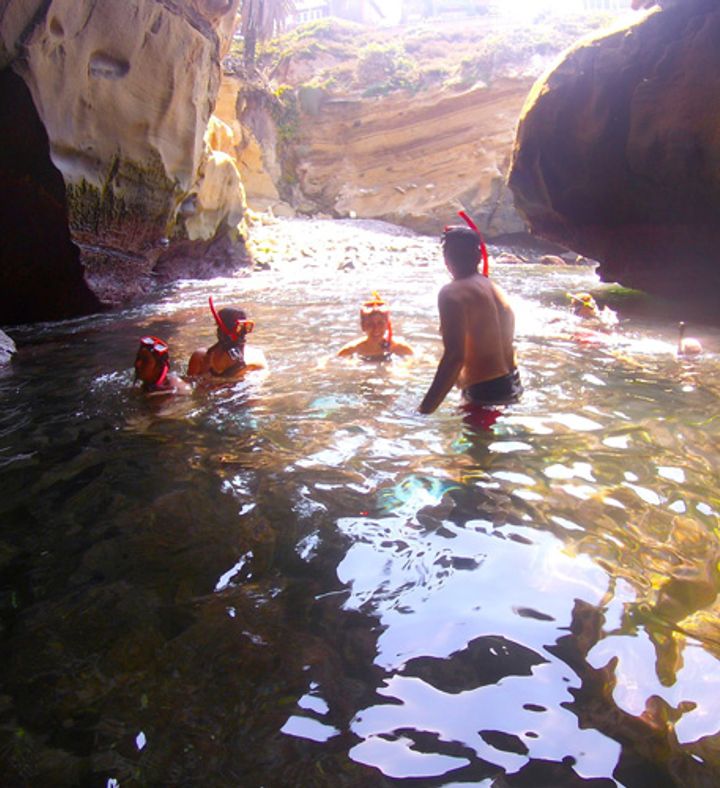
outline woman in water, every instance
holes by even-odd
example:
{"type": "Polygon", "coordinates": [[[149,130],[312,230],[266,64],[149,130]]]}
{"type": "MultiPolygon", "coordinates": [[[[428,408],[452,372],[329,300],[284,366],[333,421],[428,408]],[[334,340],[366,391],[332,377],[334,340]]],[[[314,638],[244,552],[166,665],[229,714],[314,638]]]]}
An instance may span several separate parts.
{"type": "Polygon", "coordinates": [[[142,381],[141,389],[146,396],[151,397],[180,394],[191,394],[191,387],[177,375],[170,372],[169,349],[167,343],[155,336],[146,336],[141,338],[134,364],[135,374],[135,381],[142,381]]]}
{"type": "Polygon", "coordinates": [[[363,303],[360,310],[360,323],[365,335],[350,342],[341,348],[337,355],[341,357],[351,356],[356,354],[362,359],[372,361],[380,361],[389,360],[393,354],[402,356],[413,355],[413,348],[400,338],[393,338],[392,324],[388,304],[374,291],[372,299],[363,303]]]}
{"type": "Polygon", "coordinates": [[[193,352],[189,361],[187,373],[189,377],[207,377],[219,381],[232,381],[242,378],[248,371],[266,368],[266,362],[264,354],[260,348],[247,346],[246,336],[254,331],[254,321],[248,319],[244,309],[226,308],[216,311],[211,297],[209,305],[217,326],[217,342],[207,349],[200,349],[193,352]]]}

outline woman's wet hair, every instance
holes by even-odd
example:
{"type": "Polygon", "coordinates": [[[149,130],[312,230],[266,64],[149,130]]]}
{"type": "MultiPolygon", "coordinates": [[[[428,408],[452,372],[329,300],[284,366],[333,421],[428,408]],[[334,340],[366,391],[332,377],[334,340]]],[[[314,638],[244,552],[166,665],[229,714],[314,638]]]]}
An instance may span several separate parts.
{"type": "MultiPolygon", "coordinates": [[[[233,333],[238,322],[247,321],[247,316],[245,310],[237,308],[223,308],[218,311],[218,316],[228,331],[233,333]]],[[[217,336],[220,346],[227,349],[244,343],[246,332],[242,329],[235,340],[218,326],[217,336]]]]}
{"type": "Polygon", "coordinates": [[[237,308],[221,308],[218,313],[224,324],[231,330],[236,325],[238,321],[243,321],[247,320],[247,316],[245,310],[237,308]]]}
{"type": "Polygon", "coordinates": [[[459,267],[476,269],[481,257],[481,238],[479,234],[469,227],[461,225],[452,225],[445,228],[441,240],[443,252],[452,264],[459,267]]]}

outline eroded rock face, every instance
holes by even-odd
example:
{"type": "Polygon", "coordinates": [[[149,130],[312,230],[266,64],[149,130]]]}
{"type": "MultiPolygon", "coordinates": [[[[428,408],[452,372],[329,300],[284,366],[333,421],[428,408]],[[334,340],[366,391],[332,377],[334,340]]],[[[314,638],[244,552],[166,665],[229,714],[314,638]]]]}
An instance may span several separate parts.
{"type": "Polygon", "coordinates": [[[580,45],[551,73],[536,84],[529,98],[519,125],[510,180],[516,203],[536,233],[600,261],[601,277],[661,295],[716,300],[720,280],[720,140],[717,119],[720,114],[720,5],[714,0],[689,0],[653,13],[642,22],[580,45]]]}
{"type": "Polygon", "coordinates": [[[492,236],[524,230],[524,224],[514,211],[505,184],[516,120],[531,80],[497,82],[490,88],[482,85],[460,93],[428,92],[418,95],[399,94],[376,99],[324,103],[317,115],[303,115],[302,146],[298,151],[296,170],[299,177],[298,189],[303,198],[317,204],[321,210],[346,215],[350,214],[393,222],[421,232],[433,233],[456,217],[457,210],[465,206],[485,232],[492,236]]]}
{"type": "Polygon", "coordinates": [[[533,80],[528,77],[496,81],[491,87],[483,85],[455,92],[440,89],[414,94],[400,92],[381,97],[326,97],[320,91],[298,90],[298,113],[289,123],[279,122],[263,104],[246,95],[238,104],[238,113],[245,132],[238,154],[251,206],[264,206],[279,194],[301,212],[378,219],[405,226],[420,232],[433,233],[453,219],[461,207],[471,212],[483,231],[492,236],[525,232],[525,221],[515,212],[506,184],[516,120],[533,80]],[[284,171],[279,159],[286,158],[284,171]]]}
{"type": "Polygon", "coordinates": [[[182,248],[184,269],[191,267],[194,243],[202,249],[228,236],[227,255],[220,267],[228,270],[246,259],[244,244],[235,227],[243,215],[244,197],[236,166],[213,154],[205,135],[220,82],[220,59],[233,28],[238,0],[126,0],[56,0],[33,4],[12,0],[0,10],[1,29],[0,56],[26,83],[49,140],[50,158],[64,180],[67,196],[67,219],[74,244],[79,248],[87,282],[104,303],[117,304],[154,287],[155,269],[165,256],[176,260],[182,248]]]}
{"type": "Polygon", "coordinates": [[[277,203],[280,197],[276,184],[280,182],[282,173],[277,154],[277,128],[263,93],[246,88],[241,81],[232,75],[226,73],[222,80],[215,111],[217,116],[230,132],[230,136],[222,135],[226,141],[222,149],[233,156],[238,164],[251,207],[262,210],[277,203]]]}

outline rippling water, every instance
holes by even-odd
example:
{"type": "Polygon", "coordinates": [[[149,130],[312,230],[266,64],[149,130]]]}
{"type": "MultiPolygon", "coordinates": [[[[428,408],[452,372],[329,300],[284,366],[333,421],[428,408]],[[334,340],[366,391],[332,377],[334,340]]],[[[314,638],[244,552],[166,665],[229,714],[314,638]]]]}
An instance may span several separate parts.
{"type": "Polygon", "coordinates": [[[707,352],[694,362],[675,358],[675,325],[659,316],[622,316],[619,334],[603,345],[579,343],[568,326],[567,290],[603,289],[587,267],[497,266],[492,273],[513,297],[518,317],[518,353],[527,395],[486,428],[463,417],[454,392],[431,418],[415,413],[438,358],[436,291],[446,279],[436,240],[403,235],[373,223],[295,221],[268,227],[257,235],[258,254],[272,269],[212,282],[183,282],[140,307],[71,322],[11,330],[21,351],[10,369],[0,372],[0,605],[1,621],[0,755],[5,785],[424,786],[716,785],[720,783],[720,613],[718,572],[719,330],[698,325],[707,352]],[[218,306],[241,304],[258,323],[253,338],[269,357],[269,374],[167,404],[148,403],[130,388],[137,337],[150,332],[169,340],[178,372],[193,349],[212,342],[209,294],[218,306]],[[358,306],[374,289],[390,300],[396,332],[416,345],[414,360],[381,365],[334,359],[335,350],[358,333],[358,306]]]}

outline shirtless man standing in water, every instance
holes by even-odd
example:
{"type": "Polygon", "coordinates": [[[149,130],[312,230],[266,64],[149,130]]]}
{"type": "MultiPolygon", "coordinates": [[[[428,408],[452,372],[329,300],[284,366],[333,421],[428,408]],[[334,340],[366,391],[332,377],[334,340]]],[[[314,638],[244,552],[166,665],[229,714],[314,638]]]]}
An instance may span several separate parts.
{"type": "Polygon", "coordinates": [[[442,239],[444,259],[453,281],[441,288],[438,298],[441,332],[444,350],[433,380],[419,408],[420,413],[428,414],[434,412],[455,384],[461,388],[465,402],[482,406],[511,403],[521,395],[522,389],[516,365],[514,345],[514,314],[503,291],[487,277],[477,271],[481,255],[481,236],[469,227],[451,226],[446,229],[442,239]]]}

